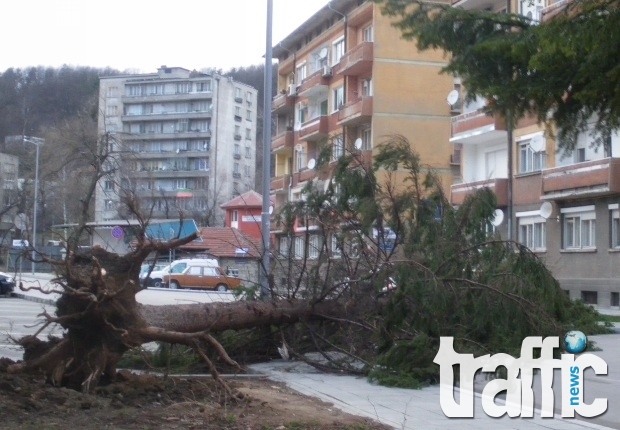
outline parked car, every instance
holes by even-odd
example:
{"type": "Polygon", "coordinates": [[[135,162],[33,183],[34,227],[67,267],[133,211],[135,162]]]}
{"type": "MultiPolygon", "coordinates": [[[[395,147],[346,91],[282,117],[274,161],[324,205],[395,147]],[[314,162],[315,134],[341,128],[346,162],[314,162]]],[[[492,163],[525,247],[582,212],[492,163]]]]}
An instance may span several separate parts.
{"type": "Polygon", "coordinates": [[[172,289],[184,288],[193,289],[210,289],[224,292],[230,289],[238,288],[241,284],[241,279],[231,276],[227,276],[225,272],[221,267],[204,264],[198,264],[192,263],[181,273],[171,273],[163,277],[164,283],[172,289]]]}
{"type": "Polygon", "coordinates": [[[14,291],[15,286],[15,283],[14,278],[10,275],[6,273],[2,272],[0,272],[0,295],[7,295],[14,291]]]}
{"type": "Polygon", "coordinates": [[[163,264],[163,267],[159,267],[148,273],[148,269],[144,274],[141,270],[140,279],[141,284],[147,287],[151,287],[160,288],[164,286],[163,279],[164,275],[171,273],[181,273],[186,269],[189,263],[203,264],[213,266],[218,266],[219,264],[216,259],[181,259],[173,261],[169,264],[163,264]]]}

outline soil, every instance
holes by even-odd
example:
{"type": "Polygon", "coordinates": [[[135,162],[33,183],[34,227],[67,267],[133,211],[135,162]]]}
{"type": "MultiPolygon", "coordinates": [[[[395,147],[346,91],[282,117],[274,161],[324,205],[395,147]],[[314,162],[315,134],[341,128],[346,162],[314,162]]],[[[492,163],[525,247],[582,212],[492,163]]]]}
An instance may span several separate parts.
{"type": "Polygon", "coordinates": [[[244,400],[236,401],[228,396],[220,385],[210,378],[188,377],[163,377],[148,375],[136,375],[126,372],[119,373],[119,382],[98,388],[95,394],[84,394],[73,390],[51,386],[35,376],[7,374],[5,369],[8,362],[0,362],[0,426],[4,429],[115,429],[198,429],[263,430],[314,429],[383,430],[391,428],[367,419],[347,414],[327,403],[300,394],[279,383],[263,378],[240,379],[228,380],[231,387],[244,394],[244,400]]]}

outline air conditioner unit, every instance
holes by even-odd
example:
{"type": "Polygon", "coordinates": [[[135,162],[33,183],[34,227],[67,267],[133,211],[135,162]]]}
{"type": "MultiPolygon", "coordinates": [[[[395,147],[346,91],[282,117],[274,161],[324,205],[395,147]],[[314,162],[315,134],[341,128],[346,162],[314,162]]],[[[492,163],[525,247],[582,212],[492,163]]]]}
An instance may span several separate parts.
{"type": "Polygon", "coordinates": [[[328,66],[323,66],[322,69],[322,76],[325,77],[331,77],[332,75],[332,68],[328,66]]]}
{"type": "Polygon", "coordinates": [[[289,85],[288,94],[290,96],[292,96],[296,95],[297,91],[297,88],[296,84],[291,84],[289,85]]]}

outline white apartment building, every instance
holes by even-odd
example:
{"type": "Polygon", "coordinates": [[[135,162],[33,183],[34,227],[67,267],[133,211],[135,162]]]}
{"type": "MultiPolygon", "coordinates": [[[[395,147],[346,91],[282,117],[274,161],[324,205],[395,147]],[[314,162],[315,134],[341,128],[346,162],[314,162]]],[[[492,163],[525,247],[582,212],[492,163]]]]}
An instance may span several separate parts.
{"type": "Polygon", "coordinates": [[[106,169],[112,173],[103,179],[96,190],[95,209],[95,222],[101,223],[123,218],[125,214],[120,213],[120,189],[133,190],[139,198],[142,212],[159,219],[178,218],[180,209],[186,218],[193,218],[201,225],[221,226],[224,222],[224,214],[219,205],[254,187],[256,160],[257,89],[214,73],[202,73],[178,67],[161,66],[156,73],[109,76],[100,79],[98,128],[101,136],[108,136],[109,147],[114,155],[106,169]]]}

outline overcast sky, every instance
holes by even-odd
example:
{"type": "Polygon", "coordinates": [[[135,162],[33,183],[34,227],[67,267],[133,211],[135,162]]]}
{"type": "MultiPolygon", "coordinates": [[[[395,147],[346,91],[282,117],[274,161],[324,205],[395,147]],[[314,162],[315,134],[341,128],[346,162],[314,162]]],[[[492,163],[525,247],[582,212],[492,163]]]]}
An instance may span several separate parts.
{"type": "MultiPolygon", "coordinates": [[[[65,64],[73,66],[111,67],[122,71],[153,72],[161,65],[175,66],[199,70],[206,67],[229,68],[263,63],[266,43],[267,0],[175,0],[168,2],[148,0],[108,0],[103,2],[87,0],[2,0],[0,30],[0,73],[11,67],[48,66],[59,67],[65,64]]],[[[279,42],[314,13],[327,4],[327,0],[273,0],[273,45],[279,42]]]]}

